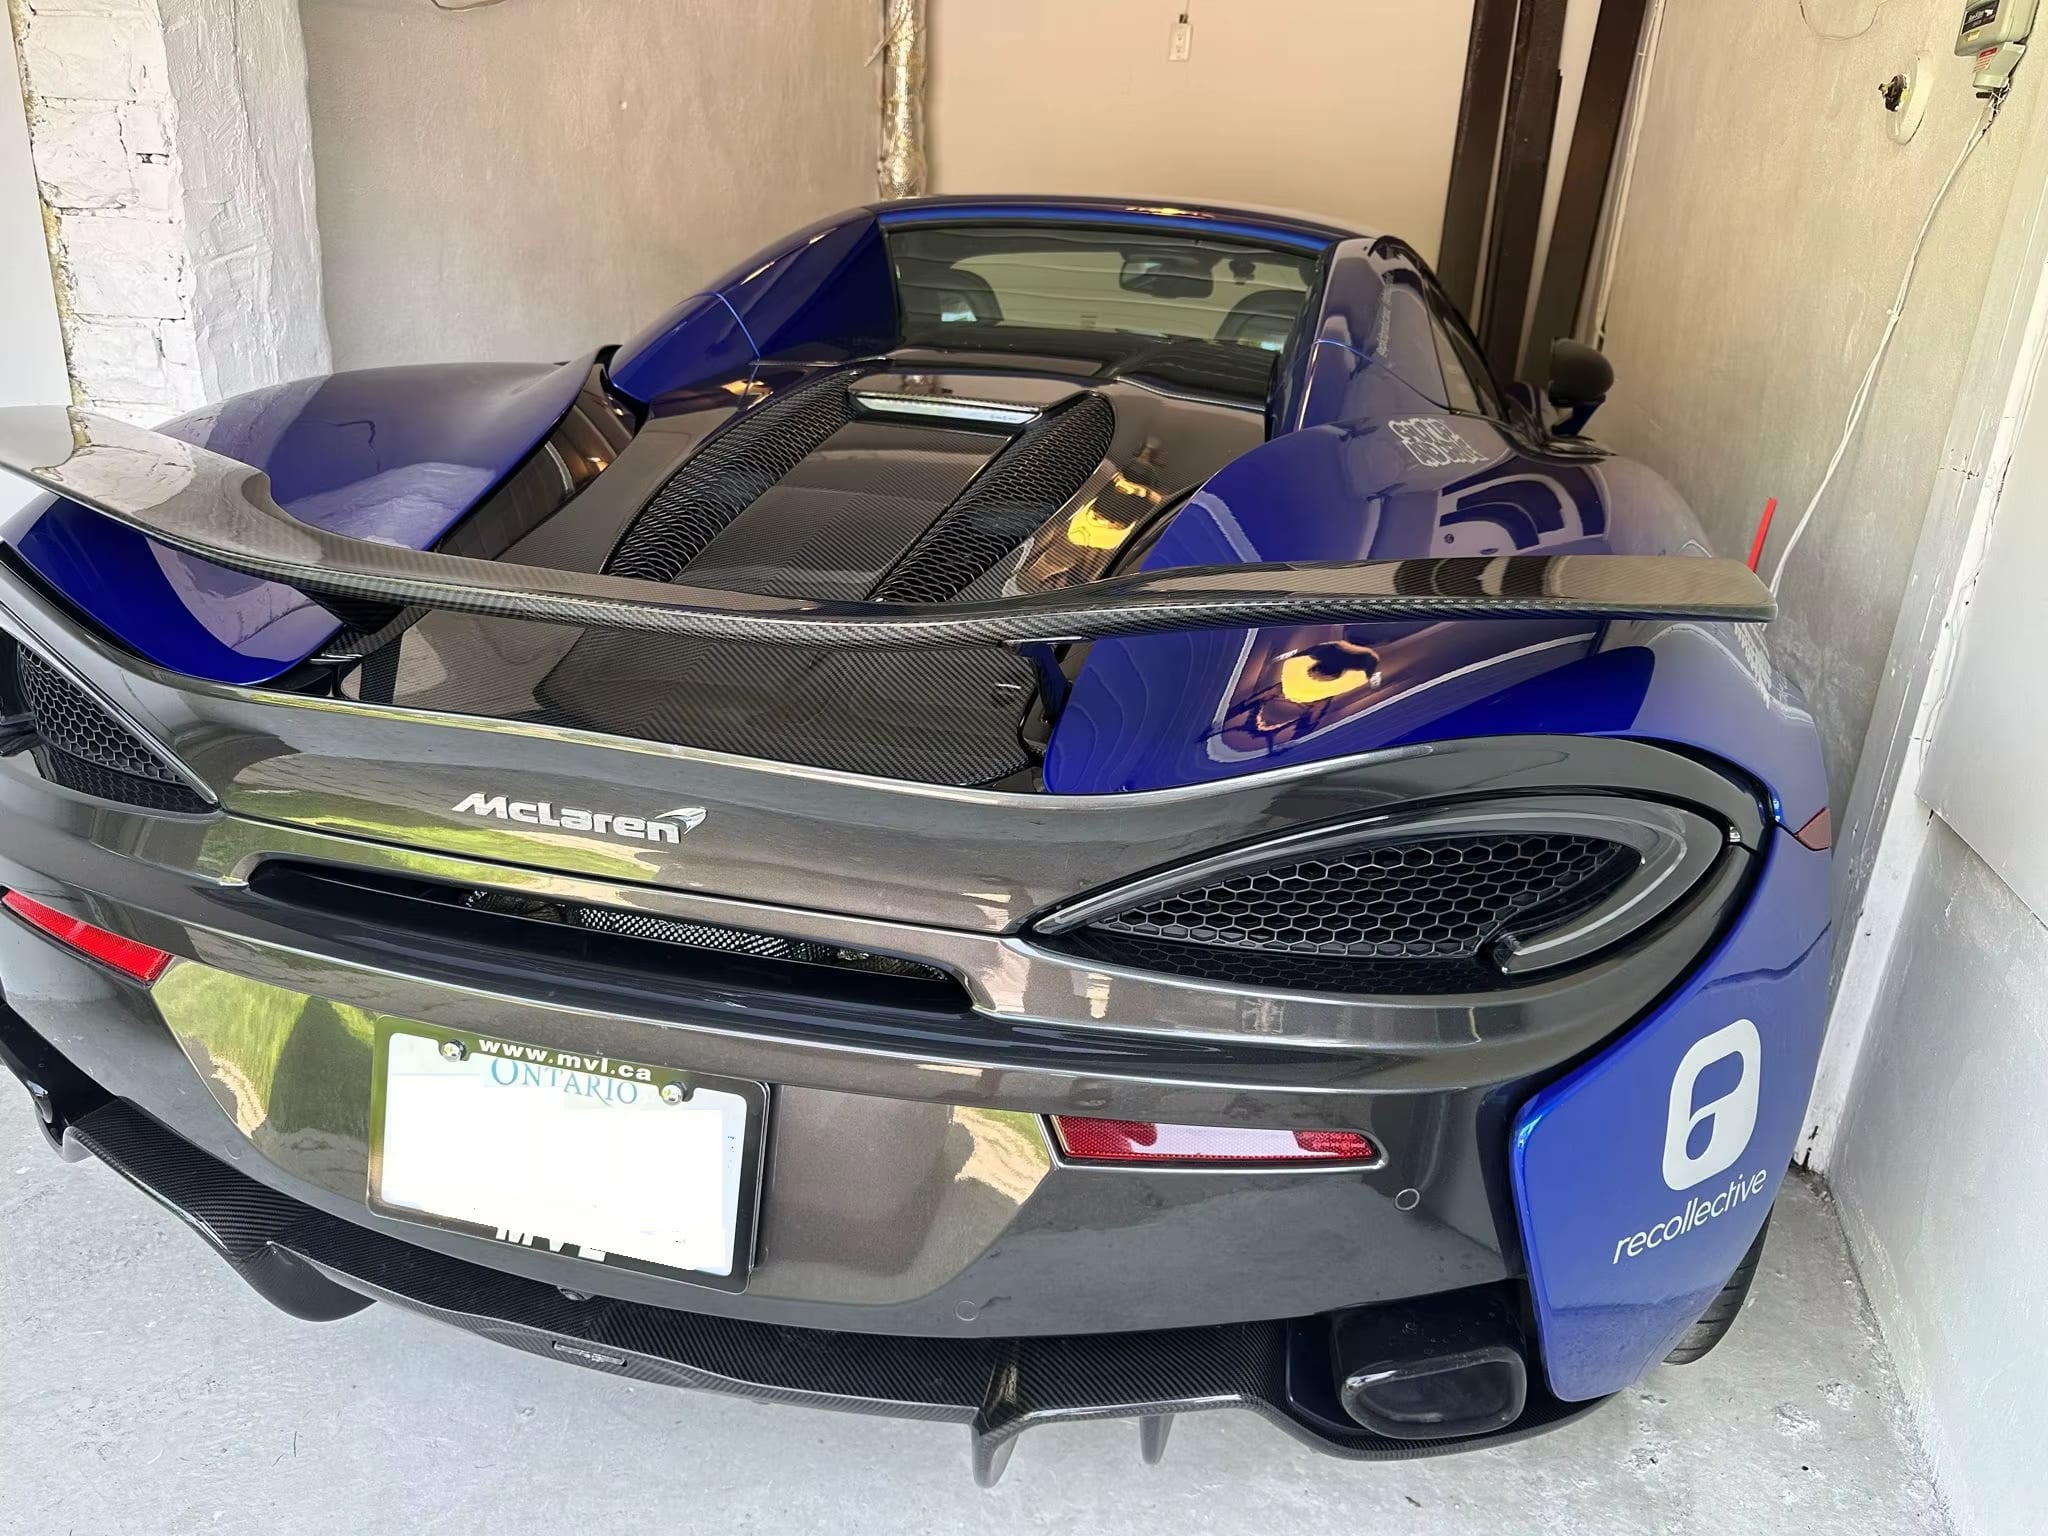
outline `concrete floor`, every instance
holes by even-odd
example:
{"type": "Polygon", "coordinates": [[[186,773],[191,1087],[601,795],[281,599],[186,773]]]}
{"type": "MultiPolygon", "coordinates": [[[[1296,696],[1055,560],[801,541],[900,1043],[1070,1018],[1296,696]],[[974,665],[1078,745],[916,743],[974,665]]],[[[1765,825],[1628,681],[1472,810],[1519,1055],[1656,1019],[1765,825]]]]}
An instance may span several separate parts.
{"type": "Polygon", "coordinates": [[[1217,1532],[1588,1533],[1942,1533],[1950,1530],[1904,1421],[1894,1381],[1826,1199],[1804,1187],[1787,1188],[1747,1314],[1713,1357],[1689,1369],[1663,1368],[1585,1421],[1522,1445],[1422,1462],[1365,1466],[1319,1457],[1244,1413],[1183,1417],[1161,1468],[1144,1468],[1130,1424],[1069,1425],[1028,1434],[998,1489],[983,1494],[970,1481],[964,1430],[757,1405],[629,1383],[511,1351],[382,1306],[335,1325],[303,1325],[272,1311],[169,1216],[98,1164],[65,1165],[46,1152],[21,1099],[0,1103],[0,1531],[290,1536],[665,1530],[887,1533],[1115,1530],[1120,1536],[1217,1532]]]}

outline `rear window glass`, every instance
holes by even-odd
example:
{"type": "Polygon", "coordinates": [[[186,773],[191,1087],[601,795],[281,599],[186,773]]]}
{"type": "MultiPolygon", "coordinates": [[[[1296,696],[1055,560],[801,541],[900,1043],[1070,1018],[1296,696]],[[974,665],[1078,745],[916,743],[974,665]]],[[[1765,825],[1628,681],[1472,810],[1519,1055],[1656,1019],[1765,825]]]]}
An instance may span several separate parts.
{"type": "Polygon", "coordinates": [[[892,231],[890,239],[906,342],[917,345],[987,345],[991,331],[1013,345],[1025,335],[1097,333],[1165,343],[1186,342],[1256,354],[1283,352],[1306,300],[1316,265],[1313,255],[1236,241],[1106,230],[1041,228],[924,227],[892,231]]]}

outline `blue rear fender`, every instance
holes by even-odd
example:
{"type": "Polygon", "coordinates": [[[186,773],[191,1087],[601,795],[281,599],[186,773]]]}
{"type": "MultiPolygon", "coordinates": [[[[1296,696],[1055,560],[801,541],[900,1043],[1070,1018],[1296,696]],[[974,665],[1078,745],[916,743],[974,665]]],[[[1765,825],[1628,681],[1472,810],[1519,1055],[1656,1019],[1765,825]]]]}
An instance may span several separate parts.
{"type": "MultiPolygon", "coordinates": [[[[1268,627],[1254,632],[1207,630],[1102,642],[1092,647],[1049,745],[1044,780],[1055,793],[1105,793],[1177,786],[1422,742],[1497,735],[1590,734],[1668,743],[1731,763],[1765,788],[1773,816],[1795,829],[1827,805],[1827,784],[1812,720],[1751,629],[1735,625],[1513,621],[1268,627]]],[[[1581,452],[1553,453],[1518,440],[1490,420],[1439,409],[1379,365],[1337,348],[1335,364],[1376,380],[1347,385],[1354,399],[1375,390],[1384,413],[1368,419],[1303,428],[1266,442],[1223,468],[1176,514],[1142,564],[1145,569],[1252,561],[1411,559],[1437,554],[1573,553],[1704,554],[1707,548],[1688,507],[1660,477],[1628,461],[1581,452]]]]}
{"type": "MultiPolygon", "coordinates": [[[[266,471],[277,501],[291,514],[315,526],[417,549],[429,548],[530,453],[568,411],[596,359],[593,355],[563,364],[455,364],[364,370],[303,380],[245,394],[172,421],[158,430],[266,471]]],[[[0,522],[0,539],[73,605],[121,644],[169,671],[245,686],[268,681],[302,661],[340,627],[331,612],[289,587],[243,575],[163,547],[127,526],[63,500],[38,495],[0,522]]]]}
{"type": "Polygon", "coordinates": [[[1829,859],[1779,829],[1768,838],[1756,887],[1740,920],[1670,999],[1598,1056],[1531,1097],[1513,1121],[1510,1162],[1512,1188],[1548,1381],[1559,1398],[1579,1401],[1620,1390],[1665,1356],[1722,1287],[1756,1236],[1787,1171],[1803,1122],[1824,1032],[1830,967],[1829,859]]]}

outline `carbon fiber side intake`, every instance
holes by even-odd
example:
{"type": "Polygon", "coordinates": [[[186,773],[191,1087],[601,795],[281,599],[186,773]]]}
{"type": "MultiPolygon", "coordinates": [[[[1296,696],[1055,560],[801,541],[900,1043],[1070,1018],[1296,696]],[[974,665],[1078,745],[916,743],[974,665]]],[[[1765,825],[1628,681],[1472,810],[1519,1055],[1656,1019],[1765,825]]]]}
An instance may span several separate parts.
{"type": "Polygon", "coordinates": [[[12,647],[16,687],[27,716],[40,739],[37,763],[54,782],[95,798],[156,810],[200,814],[212,809],[210,803],[191,788],[156,752],[79,687],[27,646],[12,647]]]}

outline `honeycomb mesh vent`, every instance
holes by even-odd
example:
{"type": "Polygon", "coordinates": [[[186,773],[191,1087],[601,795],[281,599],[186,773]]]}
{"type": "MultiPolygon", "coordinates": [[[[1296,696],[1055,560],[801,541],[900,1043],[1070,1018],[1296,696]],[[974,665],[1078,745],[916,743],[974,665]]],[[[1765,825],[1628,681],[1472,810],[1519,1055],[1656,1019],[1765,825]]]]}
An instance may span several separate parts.
{"type": "Polygon", "coordinates": [[[21,699],[42,742],[41,766],[52,779],[83,794],[155,810],[202,812],[210,806],[163,761],[79,687],[26,647],[16,648],[15,665],[21,699]]]}
{"type": "Polygon", "coordinates": [[[1291,862],[1250,869],[1132,906],[1090,925],[1092,933],[1155,944],[1356,962],[1476,961],[1513,920],[1532,914],[1566,912],[1599,898],[1639,863],[1634,851],[1610,840],[1565,833],[1504,833],[1420,838],[1329,850],[1291,862]]]}
{"type": "Polygon", "coordinates": [[[874,600],[929,604],[951,600],[1026,541],[1080,489],[1109,452],[1115,423],[1113,408],[1100,396],[1090,396],[1031,428],[987,467],[917,541],[872,591],[874,600]]]}
{"type": "Polygon", "coordinates": [[[673,582],[715,536],[854,417],[844,374],[830,374],[780,393],[744,415],[690,456],[637,516],[605,565],[606,573],[658,582],[673,582]]]}
{"type": "Polygon", "coordinates": [[[547,921],[623,937],[761,959],[818,965],[912,979],[948,982],[952,979],[938,968],[891,956],[713,924],[681,920],[492,891],[472,892],[462,903],[472,909],[547,921]]]}

